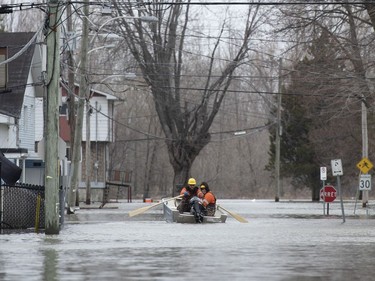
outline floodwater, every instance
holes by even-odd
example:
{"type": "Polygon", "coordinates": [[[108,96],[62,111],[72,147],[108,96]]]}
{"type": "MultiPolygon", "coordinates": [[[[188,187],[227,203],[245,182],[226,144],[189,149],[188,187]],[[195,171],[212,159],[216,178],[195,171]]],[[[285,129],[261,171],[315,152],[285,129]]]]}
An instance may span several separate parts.
{"type": "Polygon", "coordinates": [[[249,223],[241,223],[229,216],[225,224],[184,224],[168,223],[163,220],[160,207],[155,208],[141,215],[129,218],[127,212],[149,204],[140,202],[132,203],[115,203],[107,204],[104,209],[80,209],[73,215],[65,216],[65,224],[59,235],[49,235],[32,233],[0,234],[0,280],[175,280],[335,280],[375,280],[375,209],[363,209],[360,203],[344,202],[345,220],[344,224],[340,203],[330,203],[329,216],[323,216],[323,204],[306,201],[284,201],[276,203],[270,200],[219,200],[222,206],[246,218],[249,223]]]}

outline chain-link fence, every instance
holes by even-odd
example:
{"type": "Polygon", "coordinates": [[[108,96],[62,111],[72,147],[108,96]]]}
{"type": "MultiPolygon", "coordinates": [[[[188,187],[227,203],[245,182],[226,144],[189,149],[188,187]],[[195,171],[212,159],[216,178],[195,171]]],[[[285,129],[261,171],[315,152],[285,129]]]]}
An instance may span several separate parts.
{"type": "Polygon", "coordinates": [[[44,206],[45,196],[45,187],[36,185],[26,185],[16,185],[12,186],[8,185],[2,185],[0,191],[0,229],[29,229],[27,228],[43,229],[45,222],[45,210],[44,206]]]}

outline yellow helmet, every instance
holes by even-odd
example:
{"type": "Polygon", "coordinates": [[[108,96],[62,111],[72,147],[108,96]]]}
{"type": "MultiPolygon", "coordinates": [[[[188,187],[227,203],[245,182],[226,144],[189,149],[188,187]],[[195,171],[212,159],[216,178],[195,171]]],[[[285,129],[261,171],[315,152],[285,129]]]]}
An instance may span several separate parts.
{"type": "Polygon", "coordinates": [[[188,181],[188,185],[196,185],[196,180],[194,178],[190,178],[188,181]]]}

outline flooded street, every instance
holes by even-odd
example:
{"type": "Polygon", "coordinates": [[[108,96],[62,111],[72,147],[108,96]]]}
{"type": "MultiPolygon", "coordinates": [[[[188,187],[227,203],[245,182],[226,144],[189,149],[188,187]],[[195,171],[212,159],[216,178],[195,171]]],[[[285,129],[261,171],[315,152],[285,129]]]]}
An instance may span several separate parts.
{"type": "Polygon", "coordinates": [[[239,200],[220,200],[220,204],[246,218],[250,223],[241,223],[229,216],[225,224],[185,224],[167,223],[163,220],[161,208],[155,208],[141,215],[129,218],[127,213],[148,203],[115,203],[107,204],[105,209],[80,209],[75,214],[65,218],[65,224],[59,235],[53,236],[32,233],[0,235],[0,280],[192,280],[196,279],[203,280],[373,280],[375,275],[375,229],[374,210],[365,211],[358,202],[354,215],[355,202],[344,202],[346,220],[344,224],[339,202],[330,204],[330,216],[323,216],[323,203],[301,202],[283,202],[239,200]]]}

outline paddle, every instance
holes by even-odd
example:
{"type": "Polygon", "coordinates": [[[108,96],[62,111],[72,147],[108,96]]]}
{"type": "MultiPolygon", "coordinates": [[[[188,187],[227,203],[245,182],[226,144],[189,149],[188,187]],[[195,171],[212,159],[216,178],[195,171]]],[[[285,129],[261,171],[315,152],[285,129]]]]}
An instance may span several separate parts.
{"type": "Polygon", "coordinates": [[[143,213],[149,210],[150,209],[162,204],[165,202],[177,199],[178,198],[180,198],[184,195],[180,195],[175,197],[167,199],[166,199],[158,203],[153,204],[148,206],[142,207],[140,208],[129,212],[129,217],[132,217],[143,213]]]}
{"type": "Polygon", "coordinates": [[[230,211],[223,207],[219,205],[217,207],[225,211],[226,212],[238,221],[242,223],[248,223],[248,221],[246,219],[239,215],[231,211],[230,211]]]}

